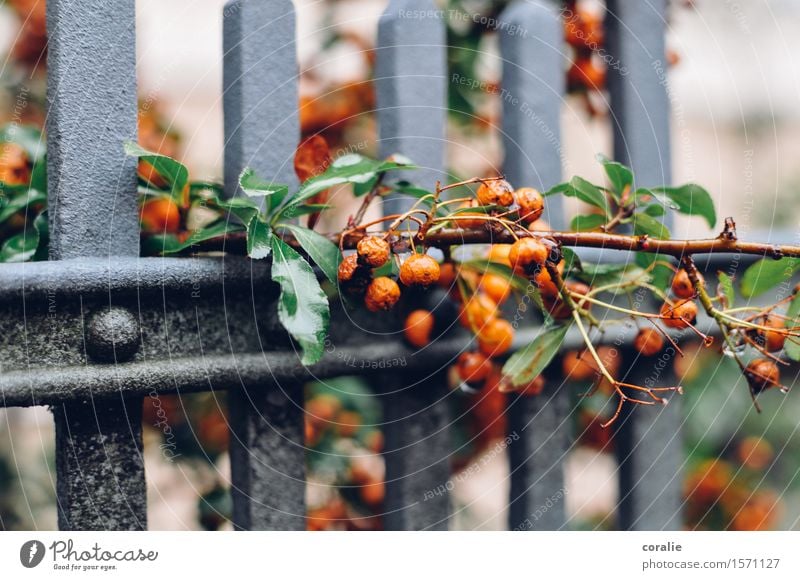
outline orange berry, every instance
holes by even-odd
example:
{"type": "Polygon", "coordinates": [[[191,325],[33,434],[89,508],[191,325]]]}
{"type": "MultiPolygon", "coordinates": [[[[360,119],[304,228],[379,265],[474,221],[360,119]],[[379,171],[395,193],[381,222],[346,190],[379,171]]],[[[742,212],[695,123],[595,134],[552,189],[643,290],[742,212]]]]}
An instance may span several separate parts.
{"type": "Polygon", "coordinates": [[[540,395],[543,391],[546,383],[544,377],[541,375],[537,375],[531,382],[514,390],[521,395],[526,396],[535,396],[540,395]]]}
{"type": "Polygon", "coordinates": [[[483,294],[477,293],[472,296],[462,309],[459,316],[459,320],[463,327],[469,330],[479,331],[490,319],[494,318],[497,312],[497,304],[490,298],[483,294]]]}
{"type": "Polygon", "coordinates": [[[518,240],[513,244],[509,252],[509,260],[515,272],[526,277],[535,274],[544,264],[549,255],[549,251],[546,245],[540,241],[534,238],[526,237],[518,240]]]}
{"type": "Polygon", "coordinates": [[[372,507],[380,506],[385,498],[385,484],[382,480],[377,482],[370,483],[363,485],[360,489],[360,494],[363,502],[372,507]]]}
{"type": "Polygon", "coordinates": [[[676,329],[684,329],[695,322],[698,310],[696,304],[691,300],[686,300],[677,303],[673,306],[666,302],[662,306],[660,312],[663,324],[668,327],[676,329]]]}
{"type": "Polygon", "coordinates": [[[548,232],[552,230],[549,224],[546,220],[540,218],[536,221],[527,225],[529,231],[536,232],[548,232]]]}
{"type": "Polygon", "coordinates": [[[466,383],[476,384],[485,381],[492,369],[492,364],[489,358],[479,352],[464,352],[459,357],[456,366],[459,378],[466,383]]]}
{"type": "Polygon", "coordinates": [[[405,321],[404,330],[404,335],[408,343],[418,348],[422,348],[429,344],[435,321],[432,313],[428,310],[421,309],[413,311],[409,314],[405,321]]]}
{"type": "Polygon", "coordinates": [[[510,244],[493,244],[489,250],[487,257],[489,261],[505,264],[510,267],[511,263],[509,259],[509,256],[512,245],[510,244]]]}
{"type": "Polygon", "coordinates": [[[437,261],[427,254],[412,254],[403,263],[400,269],[399,276],[402,283],[407,286],[418,285],[425,287],[429,286],[440,278],[440,267],[437,261]]]}
{"type": "Polygon", "coordinates": [[[638,333],[634,341],[634,347],[638,352],[644,356],[653,356],[657,354],[663,349],[664,343],[664,339],[661,333],[657,330],[653,328],[643,328],[638,333]]]}
{"type": "Polygon", "coordinates": [[[514,334],[513,326],[507,320],[496,318],[488,321],[480,330],[478,334],[478,344],[480,351],[489,356],[500,356],[508,351],[512,345],[514,334]]]}
{"type": "Polygon", "coordinates": [[[306,420],[316,426],[323,426],[327,423],[331,422],[341,409],[341,401],[333,395],[329,394],[320,394],[309,400],[305,403],[306,420]]]}
{"type": "Polygon", "coordinates": [[[588,352],[584,351],[567,351],[562,358],[562,372],[567,380],[578,381],[586,381],[592,379],[596,373],[596,365],[588,352]]]}
{"type": "Polygon", "coordinates": [[[514,193],[514,197],[516,202],[520,209],[519,213],[522,220],[528,223],[534,222],[540,218],[544,210],[544,199],[541,193],[534,188],[528,187],[517,189],[514,193]]]}
{"type": "Polygon", "coordinates": [[[350,282],[354,277],[358,270],[358,256],[354,253],[343,258],[339,265],[338,272],[338,278],[339,282],[344,283],[350,282]]]}
{"type": "Polygon", "coordinates": [[[452,262],[445,262],[440,267],[440,274],[437,283],[441,288],[448,290],[454,286],[457,275],[457,272],[455,266],[452,262]]]}
{"type": "Polygon", "coordinates": [[[181,221],[180,211],[177,204],[170,198],[164,197],[160,197],[145,201],[141,208],[140,219],[141,225],[143,230],[148,233],[175,233],[180,229],[181,221]]]}
{"type": "Polygon", "coordinates": [[[751,469],[758,470],[766,469],[774,459],[774,451],[771,445],[767,440],[754,436],[750,436],[742,440],[737,449],[737,456],[742,464],[751,469]]]}
{"type": "MultiPolygon", "coordinates": [[[[554,298],[559,295],[559,291],[555,283],[553,282],[549,272],[546,268],[542,268],[534,277],[534,281],[539,289],[543,297],[549,297],[554,298]]],[[[563,275],[565,264],[563,260],[557,264],[558,273],[563,275]]]]}
{"type": "Polygon", "coordinates": [[[396,282],[390,278],[386,277],[379,277],[372,280],[367,289],[365,299],[365,304],[368,309],[373,312],[390,309],[396,304],[400,297],[400,289],[396,282]]]}
{"type": "Polygon", "coordinates": [[[502,206],[510,206],[514,201],[513,188],[507,181],[500,179],[482,182],[477,191],[476,195],[479,203],[483,206],[495,205],[502,206]]]}
{"type": "Polygon", "coordinates": [[[496,304],[500,305],[509,297],[512,288],[510,282],[505,278],[501,276],[492,274],[484,274],[479,284],[479,290],[483,292],[493,300],[496,304]]]}
{"type": "MultiPolygon", "coordinates": [[[[783,332],[762,330],[760,329],[755,331],[755,336],[756,342],[765,348],[769,352],[776,352],[781,350],[784,346],[786,336],[783,332]]],[[[769,328],[784,329],[784,322],[779,316],[769,315],[759,324],[769,328]]]]}
{"type": "Polygon", "coordinates": [[[388,261],[390,253],[390,246],[388,242],[382,238],[375,236],[369,236],[361,239],[357,245],[357,254],[360,262],[366,265],[374,268],[378,268],[382,266],[388,261]]]}
{"type": "Polygon", "coordinates": [[[0,143],[0,182],[9,185],[25,185],[30,181],[31,173],[28,156],[26,152],[22,147],[15,143],[6,142],[8,143],[0,143]]]}
{"type": "Polygon", "coordinates": [[[745,374],[751,389],[755,393],[759,393],[772,387],[779,386],[780,382],[780,372],[776,363],[770,359],[762,358],[752,360],[745,369],[745,374]]]}
{"type": "MultiPolygon", "coordinates": [[[[679,269],[673,278],[671,288],[674,295],[678,298],[685,299],[689,299],[695,297],[695,290],[687,272],[683,269],[679,269]]],[[[704,281],[703,277],[698,272],[698,278],[702,285],[704,281]]]]}

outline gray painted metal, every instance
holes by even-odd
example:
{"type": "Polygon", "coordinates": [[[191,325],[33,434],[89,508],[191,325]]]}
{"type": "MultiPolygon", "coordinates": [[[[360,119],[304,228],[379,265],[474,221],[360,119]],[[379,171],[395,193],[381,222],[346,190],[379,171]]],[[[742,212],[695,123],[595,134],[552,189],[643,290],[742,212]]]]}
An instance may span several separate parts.
{"type": "MultiPolygon", "coordinates": [[[[79,9],[69,0],[49,0],[47,5],[48,49],[48,116],[46,121],[48,153],[48,203],[50,214],[50,259],[93,257],[110,259],[119,255],[137,255],[139,238],[135,160],[124,155],[123,142],[136,139],[137,107],[135,68],[134,0],[86,0],[79,9]]],[[[119,400],[93,405],[92,400],[55,406],[57,485],[60,529],[141,529],[146,527],[146,501],[141,432],[141,399],[119,400]]]]}
{"type": "MultiPolygon", "coordinates": [[[[669,123],[670,108],[666,84],[665,33],[666,0],[645,3],[638,0],[609,0],[606,22],[609,52],[620,64],[609,68],[608,80],[613,114],[615,158],[633,168],[638,186],[654,186],[671,183],[671,167],[669,123]]],[[[681,423],[680,398],[675,396],[669,408],[638,408],[627,414],[617,437],[620,454],[620,528],[634,530],[679,529],[681,525],[681,496],[680,471],[682,456],[679,433],[681,423]]]]}
{"type": "MultiPolygon", "coordinates": [[[[409,173],[407,177],[420,186],[432,190],[437,180],[447,182],[447,175],[445,171],[447,79],[445,26],[441,18],[441,12],[432,0],[391,0],[379,21],[375,73],[380,156],[386,156],[397,153],[410,157],[421,169],[409,173]]],[[[389,214],[401,211],[407,201],[398,196],[384,201],[385,212],[389,214]]]]}
{"type": "MultiPolygon", "coordinates": [[[[503,60],[503,73],[501,97],[503,104],[503,140],[505,151],[504,174],[515,187],[531,186],[543,191],[560,182],[562,174],[561,159],[560,114],[564,91],[563,28],[556,1],[516,1],[500,15],[500,43],[503,60]]],[[[516,437],[509,445],[511,479],[508,523],[509,529],[521,531],[559,529],[565,524],[563,461],[569,440],[570,422],[566,417],[569,407],[569,388],[549,389],[542,397],[509,397],[508,423],[509,435],[516,437]],[[560,492],[562,501],[553,500],[560,492]]],[[[564,226],[563,209],[558,195],[547,199],[545,219],[556,229],[564,226]]]]}
{"type": "MultiPolygon", "coordinates": [[[[562,150],[560,120],[565,88],[563,30],[558,3],[552,0],[519,0],[512,3],[500,16],[500,44],[503,67],[501,98],[503,106],[503,143],[505,151],[503,170],[506,177],[515,187],[529,186],[545,191],[562,180],[562,150]]],[[[555,230],[566,227],[560,196],[548,198],[544,217],[555,230]]]]}
{"type": "Polygon", "coordinates": [[[234,0],[227,3],[223,10],[223,48],[224,52],[223,75],[225,146],[224,175],[226,192],[230,197],[238,192],[238,178],[244,167],[251,167],[265,180],[292,186],[297,184],[293,166],[293,157],[300,138],[298,110],[298,74],[295,38],[295,11],[291,0],[234,0]]]}
{"type": "MultiPolygon", "coordinates": [[[[375,80],[377,97],[380,155],[385,156],[397,153],[410,157],[421,169],[405,174],[398,172],[397,177],[406,177],[422,187],[433,189],[437,180],[446,182],[444,154],[445,150],[447,81],[445,27],[439,11],[432,0],[391,0],[379,21],[375,80]]],[[[386,500],[385,526],[393,530],[447,530],[450,507],[449,494],[438,494],[426,500],[424,494],[445,484],[450,476],[448,432],[449,418],[445,402],[446,376],[440,372],[427,376],[412,372],[399,376],[395,372],[380,381],[391,394],[382,396],[385,422],[386,500]]],[[[383,212],[389,214],[406,210],[410,202],[402,195],[384,200],[383,212]]]]}
{"type": "MultiPolygon", "coordinates": [[[[252,167],[264,179],[278,183],[296,184],[293,167],[293,156],[299,140],[297,65],[295,38],[295,14],[292,2],[285,0],[236,0],[226,4],[223,15],[225,151],[225,186],[228,196],[238,193],[238,177],[244,167],[252,167]]],[[[305,509],[304,456],[301,400],[293,407],[289,402],[277,410],[268,396],[257,395],[252,389],[233,393],[229,401],[232,437],[231,459],[234,511],[234,524],[237,529],[298,530],[305,528],[305,509]]],[[[261,348],[275,348],[268,340],[261,348]]],[[[279,385],[295,391],[297,386],[279,385]]]]}

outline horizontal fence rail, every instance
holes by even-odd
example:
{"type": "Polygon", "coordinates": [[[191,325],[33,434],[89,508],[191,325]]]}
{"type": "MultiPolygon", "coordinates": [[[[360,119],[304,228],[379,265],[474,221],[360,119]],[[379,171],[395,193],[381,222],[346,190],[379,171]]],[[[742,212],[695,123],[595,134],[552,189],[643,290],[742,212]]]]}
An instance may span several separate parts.
{"type": "MultiPolygon", "coordinates": [[[[237,257],[139,258],[135,162],[123,155],[122,142],[136,138],[134,0],[87,0],[78,7],[65,0],[48,0],[49,58],[47,139],[51,244],[50,263],[0,265],[0,355],[0,406],[52,405],[55,420],[59,525],[62,529],[144,529],[147,525],[141,422],[142,398],[159,394],[227,390],[230,411],[233,524],[238,529],[304,529],[306,505],[302,386],[307,381],[356,374],[374,375],[385,421],[386,528],[436,531],[453,525],[448,494],[425,495],[447,484],[453,450],[449,436],[448,391],[443,370],[471,345],[467,336],[456,332],[418,353],[397,339],[398,319],[376,322],[366,314],[334,312],[330,349],[320,363],[304,368],[277,320],[268,264],[237,257]],[[388,358],[408,361],[403,373],[380,367],[388,358]],[[367,364],[354,369],[354,358],[367,364]]],[[[275,182],[293,183],[292,158],[299,136],[294,9],[290,0],[234,0],[224,8],[225,189],[228,195],[238,195],[237,176],[248,165],[275,182]]],[[[445,25],[432,0],[391,0],[379,23],[376,53],[377,114],[381,154],[402,153],[423,164],[426,184],[445,180],[447,81],[445,25]]],[[[546,189],[562,179],[563,154],[560,131],[565,59],[560,2],[516,0],[499,16],[504,95],[503,112],[504,172],[512,183],[546,189]]],[[[608,0],[609,52],[627,73],[611,70],[609,85],[616,157],[633,166],[642,187],[670,182],[669,104],[662,72],[665,1],[608,0]]],[[[510,530],[569,528],[563,500],[543,512],[541,508],[565,490],[564,461],[572,442],[570,385],[554,374],[543,397],[509,397],[509,431],[520,435],[509,445],[510,477],[508,524],[510,530]]],[[[680,405],[659,409],[637,408],[623,417],[617,433],[620,470],[620,527],[631,529],[676,529],[680,527],[680,405]]],[[[565,225],[562,206],[552,202],[547,219],[557,229],[565,225]]],[[[532,340],[539,329],[518,329],[514,349],[532,340]]],[[[630,344],[635,328],[599,340],[630,344]]],[[[569,332],[563,348],[577,348],[582,342],[577,332],[569,332]]],[[[398,197],[387,202],[385,212],[394,212],[408,201],[398,197]]]]}

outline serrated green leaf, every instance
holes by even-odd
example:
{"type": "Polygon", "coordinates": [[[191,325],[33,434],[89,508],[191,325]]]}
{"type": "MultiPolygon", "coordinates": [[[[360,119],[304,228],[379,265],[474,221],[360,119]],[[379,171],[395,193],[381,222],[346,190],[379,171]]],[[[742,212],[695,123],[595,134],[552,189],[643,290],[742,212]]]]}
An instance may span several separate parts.
{"type": "Polygon", "coordinates": [[[239,183],[240,187],[245,194],[250,197],[269,197],[274,195],[281,196],[287,196],[289,189],[287,185],[280,184],[276,184],[264,180],[256,174],[252,168],[246,167],[239,176],[239,183]]]}
{"type": "Polygon", "coordinates": [[[520,387],[530,383],[547,367],[560,349],[571,323],[545,330],[532,342],[512,355],[505,364],[502,371],[505,376],[509,377],[513,386],[520,387]]]}
{"type": "MultiPolygon", "coordinates": [[[[800,326],[800,292],[794,296],[787,309],[785,327],[796,327],[800,326]]],[[[789,358],[795,361],[800,361],[800,344],[796,338],[791,338],[787,337],[784,343],[784,351],[789,358]]]]}
{"type": "Polygon", "coordinates": [[[263,259],[269,256],[271,249],[271,245],[272,231],[269,225],[263,221],[257,216],[253,216],[248,224],[247,231],[247,253],[250,258],[255,259],[263,259]]]}
{"type": "Polygon", "coordinates": [[[748,298],[756,296],[791,278],[794,273],[800,268],[800,259],[796,258],[786,258],[779,260],[775,260],[771,258],[765,258],[756,262],[746,269],[742,277],[740,288],[743,296],[748,298]]]}
{"type": "Polygon", "coordinates": [[[607,223],[606,217],[598,214],[589,214],[585,215],[577,215],[570,221],[570,229],[573,231],[587,231],[594,230],[607,223]]]}
{"type": "Polygon", "coordinates": [[[576,176],[570,180],[568,187],[562,192],[569,197],[576,197],[584,202],[599,208],[603,211],[608,218],[611,217],[607,199],[603,191],[593,184],[580,177],[576,176]]]}
{"type": "Polygon", "coordinates": [[[663,187],[653,188],[653,192],[661,192],[666,195],[669,200],[673,202],[679,212],[689,215],[697,215],[703,217],[711,228],[715,227],[716,223],[716,213],[713,200],[708,192],[700,186],[695,184],[687,184],[677,187],[663,187]]]}
{"type": "Polygon", "coordinates": [[[306,366],[320,361],[325,349],[325,341],[328,333],[330,318],[329,304],[326,296],[319,284],[310,265],[300,255],[277,236],[272,236],[272,279],[280,285],[281,291],[278,306],[279,319],[284,327],[299,344],[303,351],[301,362],[306,366]]]}
{"type": "Polygon", "coordinates": [[[149,151],[143,148],[135,142],[127,142],[124,146],[126,154],[147,162],[166,180],[170,187],[171,196],[177,201],[182,195],[183,190],[188,182],[188,169],[181,163],[170,157],[149,151]]]}
{"type": "Polygon", "coordinates": [[[338,284],[338,268],[342,258],[341,253],[336,245],[327,238],[308,228],[293,224],[281,223],[276,227],[281,227],[291,231],[299,244],[333,284],[338,284]]]}
{"type": "Polygon", "coordinates": [[[637,235],[647,235],[654,238],[661,239],[670,239],[670,234],[669,229],[659,221],[648,214],[642,213],[636,213],[633,217],[633,223],[634,233],[637,235]]]}
{"type": "Polygon", "coordinates": [[[727,308],[733,307],[735,300],[735,293],[733,281],[733,278],[721,271],[718,271],[718,283],[719,292],[724,296],[727,308]]]}
{"type": "Polygon", "coordinates": [[[633,184],[634,177],[631,169],[623,164],[611,160],[601,154],[596,157],[603,166],[615,193],[615,197],[618,201],[621,195],[625,189],[633,184]]]}

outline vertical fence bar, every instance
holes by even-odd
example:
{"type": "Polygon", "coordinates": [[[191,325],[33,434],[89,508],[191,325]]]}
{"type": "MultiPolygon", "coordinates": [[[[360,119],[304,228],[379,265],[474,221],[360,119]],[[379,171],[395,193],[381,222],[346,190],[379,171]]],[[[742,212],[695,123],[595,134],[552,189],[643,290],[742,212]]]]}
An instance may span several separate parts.
{"type": "MultiPolygon", "coordinates": [[[[295,13],[291,0],[237,0],[226,4],[223,15],[224,63],[225,186],[228,195],[236,195],[238,188],[238,177],[244,167],[253,167],[262,178],[279,183],[294,184],[293,155],[299,141],[297,66],[295,38],[295,13]]],[[[256,393],[242,389],[229,391],[231,438],[231,465],[234,526],[238,529],[281,530],[305,529],[305,458],[303,436],[302,385],[265,385],[256,393]]]]}
{"type": "MultiPolygon", "coordinates": [[[[609,66],[608,78],[614,133],[614,154],[617,160],[632,166],[636,176],[636,185],[646,187],[666,184],[671,181],[671,161],[669,128],[670,106],[666,86],[665,32],[667,0],[644,2],[637,0],[607,0],[606,33],[609,53],[617,64],[609,66]]],[[[680,399],[674,396],[669,407],[628,409],[618,423],[619,427],[615,436],[620,468],[620,490],[619,527],[632,530],[680,529],[681,486],[680,469],[682,462],[680,430],[681,420],[680,399]]],[[[637,375],[646,374],[647,368],[636,369],[637,375]]],[[[668,381],[669,377],[661,376],[660,381],[668,381]]]]}
{"type": "MultiPolygon", "coordinates": [[[[501,97],[503,105],[504,174],[514,186],[530,186],[545,190],[560,182],[562,173],[561,160],[560,117],[564,86],[563,30],[556,1],[541,0],[537,2],[515,1],[501,14],[499,27],[503,72],[501,97]]],[[[510,490],[508,524],[511,530],[549,530],[561,528],[565,524],[563,463],[569,442],[569,390],[553,376],[544,393],[538,397],[510,397],[508,410],[509,432],[510,490]]],[[[561,228],[564,221],[560,198],[548,198],[546,219],[555,228],[561,228]]]]}
{"type": "MultiPolygon", "coordinates": [[[[408,156],[422,168],[407,176],[415,182],[430,189],[437,180],[446,181],[444,169],[446,109],[446,50],[445,29],[440,12],[431,0],[391,0],[379,23],[377,48],[376,79],[380,152],[383,156],[398,153],[408,156]]],[[[446,378],[441,371],[426,377],[408,373],[401,379],[386,376],[382,380],[390,394],[383,398],[385,430],[386,498],[385,527],[390,530],[447,530],[450,513],[450,501],[446,494],[427,495],[446,483],[450,475],[446,378]]],[[[387,215],[407,208],[408,200],[397,198],[385,201],[383,209],[387,215]]]]}
{"type": "MultiPolygon", "coordinates": [[[[47,24],[49,37],[47,98],[48,196],[50,212],[50,259],[93,257],[106,260],[116,255],[138,255],[138,224],[135,161],[124,154],[123,142],[136,139],[137,103],[135,69],[135,23],[134,0],[86,0],[77,5],[69,0],[47,0],[47,24]]],[[[76,530],[103,529],[125,530],[146,529],[146,488],[142,456],[141,399],[65,403],[54,407],[59,528],[76,530]]]]}

